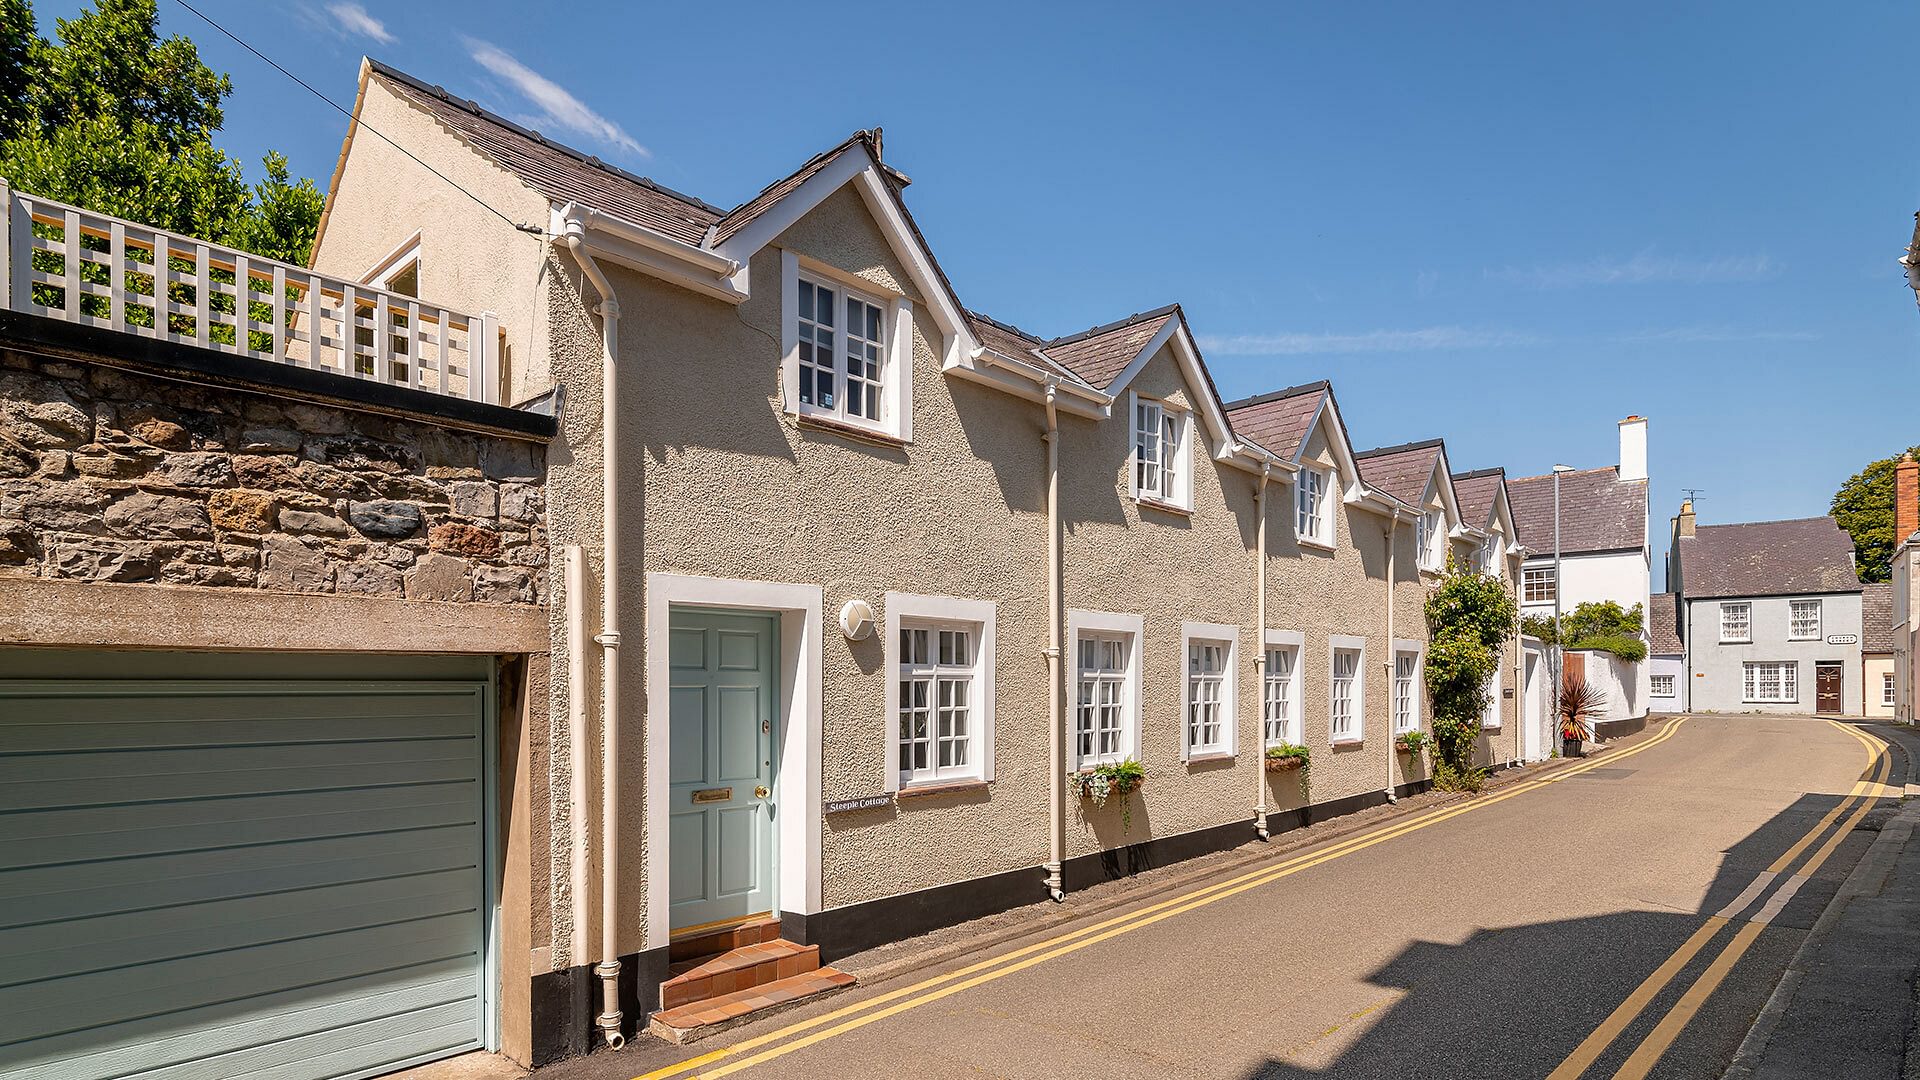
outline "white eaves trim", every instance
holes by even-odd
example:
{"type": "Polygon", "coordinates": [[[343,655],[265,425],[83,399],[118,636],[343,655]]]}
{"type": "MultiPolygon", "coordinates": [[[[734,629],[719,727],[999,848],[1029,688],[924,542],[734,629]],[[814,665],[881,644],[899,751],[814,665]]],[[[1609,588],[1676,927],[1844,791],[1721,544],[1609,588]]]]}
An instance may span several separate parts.
{"type": "Polygon", "coordinates": [[[670,281],[696,292],[737,304],[747,299],[747,293],[734,285],[730,279],[740,268],[731,261],[709,250],[697,248],[625,219],[605,213],[576,202],[551,206],[549,231],[556,239],[578,233],[595,257],[670,281]]]}
{"type": "Polygon", "coordinates": [[[1234,438],[1223,409],[1202,366],[1198,351],[1190,336],[1181,313],[1176,310],[1159,332],[1142,347],[1109,385],[1106,392],[1116,397],[1161,349],[1171,346],[1184,378],[1193,393],[1197,412],[1205,422],[1214,459],[1224,463],[1245,464],[1233,461],[1236,451],[1244,446],[1234,438]]]}
{"type": "Polygon", "coordinates": [[[1345,429],[1330,391],[1323,395],[1314,415],[1302,433],[1292,459],[1293,464],[1298,465],[1314,433],[1324,423],[1329,425],[1327,442],[1332,451],[1342,484],[1342,502],[1358,504],[1382,513],[1392,513],[1392,508],[1403,505],[1382,493],[1376,493],[1364,485],[1345,429]],[[1369,495],[1376,496],[1385,503],[1368,501],[1369,495]]]}

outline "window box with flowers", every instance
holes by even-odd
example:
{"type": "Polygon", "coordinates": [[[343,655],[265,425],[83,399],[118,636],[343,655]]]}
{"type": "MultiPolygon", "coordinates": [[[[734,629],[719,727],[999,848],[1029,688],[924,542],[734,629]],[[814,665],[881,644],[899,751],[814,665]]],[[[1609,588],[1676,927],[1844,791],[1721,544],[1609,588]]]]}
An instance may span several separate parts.
{"type": "Polygon", "coordinates": [[[1394,742],[1397,749],[1405,754],[1419,755],[1429,742],[1426,732],[1416,729],[1403,732],[1395,738],[1394,742]]]}
{"type": "Polygon", "coordinates": [[[1267,772],[1282,772],[1309,767],[1310,753],[1307,747],[1300,745],[1285,743],[1270,746],[1265,750],[1264,765],[1267,772]]]}
{"type": "Polygon", "coordinates": [[[1131,757],[1121,761],[1102,764],[1069,774],[1069,782],[1083,798],[1089,800],[1096,806],[1105,806],[1110,799],[1121,799],[1123,830],[1130,829],[1130,796],[1143,785],[1145,777],[1143,766],[1131,757]]]}

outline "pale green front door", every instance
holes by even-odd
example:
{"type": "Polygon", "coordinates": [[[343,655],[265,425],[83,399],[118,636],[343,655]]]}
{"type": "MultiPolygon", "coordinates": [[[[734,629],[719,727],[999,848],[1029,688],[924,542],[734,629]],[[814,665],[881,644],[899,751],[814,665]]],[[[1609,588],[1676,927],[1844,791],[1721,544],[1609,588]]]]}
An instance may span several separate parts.
{"type": "Polygon", "coordinates": [[[676,608],[670,619],[670,771],[670,928],[677,930],[772,911],[774,902],[772,810],[776,625],[771,617],[676,608]]]}

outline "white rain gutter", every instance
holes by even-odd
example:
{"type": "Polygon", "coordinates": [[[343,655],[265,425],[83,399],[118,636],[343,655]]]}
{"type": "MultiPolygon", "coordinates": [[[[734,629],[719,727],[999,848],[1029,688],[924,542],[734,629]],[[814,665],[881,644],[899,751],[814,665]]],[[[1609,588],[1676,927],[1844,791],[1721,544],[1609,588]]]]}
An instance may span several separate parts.
{"type": "Polygon", "coordinates": [[[1264,706],[1256,715],[1258,737],[1254,744],[1260,748],[1255,767],[1256,795],[1254,810],[1256,835],[1264,842],[1270,837],[1266,799],[1267,787],[1264,762],[1266,747],[1264,711],[1267,652],[1265,637],[1267,626],[1267,495],[1271,472],[1271,464],[1263,464],[1256,490],[1257,539],[1256,600],[1257,620],[1255,665],[1257,696],[1264,706]]]}
{"type": "Polygon", "coordinates": [[[983,361],[989,366],[1009,371],[1043,386],[1066,391],[1100,409],[1109,408],[1116,398],[1099,391],[1069,383],[1062,383],[1059,376],[1037,365],[982,346],[971,350],[970,357],[977,361],[983,361]]]}
{"type": "Polygon", "coordinates": [[[601,597],[601,629],[594,639],[602,648],[603,701],[602,714],[602,897],[602,958],[594,970],[602,982],[602,1010],[596,1022],[608,1046],[617,1051],[625,1045],[618,991],[621,963],[618,948],[619,761],[620,645],[618,590],[620,578],[618,552],[618,451],[617,336],[619,308],[613,287],[587,249],[584,217],[592,216],[590,211],[566,219],[564,237],[572,254],[600,296],[597,308],[602,324],[602,520],[603,542],[601,597]]]}
{"type": "Polygon", "coordinates": [[[570,754],[569,796],[572,842],[570,869],[572,943],[571,962],[577,964],[588,953],[585,943],[589,938],[591,861],[589,827],[589,761],[588,673],[584,554],[580,546],[571,544],[564,548],[568,663],[568,731],[570,754]]]}
{"type": "Polygon", "coordinates": [[[1063,868],[1065,843],[1066,746],[1063,683],[1063,618],[1061,528],[1059,513],[1059,431],[1056,404],[1057,380],[1049,377],[1045,383],[1046,428],[1043,437],[1047,447],[1047,584],[1048,642],[1045,649],[1048,671],[1049,765],[1049,858],[1045,867],[1047,889],[1056,903],[1065,899],[1063,868]]]}

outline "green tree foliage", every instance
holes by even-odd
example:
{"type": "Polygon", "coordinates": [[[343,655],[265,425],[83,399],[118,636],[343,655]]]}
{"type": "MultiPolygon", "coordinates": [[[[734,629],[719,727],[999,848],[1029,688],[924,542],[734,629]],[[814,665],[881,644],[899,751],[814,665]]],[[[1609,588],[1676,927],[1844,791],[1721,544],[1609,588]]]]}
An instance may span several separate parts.
{"type": "MultiPolygon", "coordinates": [[[[1644,620],[1643,606],[1639,604],[1624,609],[1615,601],[1588,601],[1561,615],[1565,633],[1566,648],[1603,651],[1629,662],[1638,662],[1646,658],[1648,650],[1643,636],[1644,620]]],[[[1527,616],[1522,622],[1522,632],[1554,645],[1561,639],[1550,616],[1527,616]]]]}
{"type": "Polygon", "coordinates": [[[1830,503],[1830,513],[1855,542],[1857,571],[1862,582],[1872,583],[1889,581],[1891,557],[1899,539],[1894,534],[1895,466],[1902,457],[1920,452],[1919,446],[1901,453],[1871,462],[1841,485],[1830,503]]]}
{"type": "Polygon", "coordinates": [[[1518,605],[1506,583],[1450,559],[1447,574],[1429,594],[1424,608],[1430,637],[1425,663],[1425,681],[1433,715],[1435,780],[1441,787],[1477,789],[1482,773],[1472,765],[1472,755],[1489,697],[1490,680],[1498,670],[1500,649],[1512,636],[1518,624],[1518,605]]]}
{"type": "Polygon", "coordinates": [[[291,180],[283,155],[268,154],[263,182],[249,186],[240,163],[212,144],[232,84],[202,62],[193,43],[183,36],[159,37],[155,0],[98,0],[75,19],[57,19],[57,43],[39,38],[29,0],[0,0],[0,174],[21,190],[276,258],[303,264],[309,255],[323,200],[311,179],[291,180]]]}

